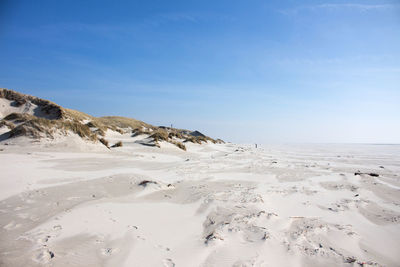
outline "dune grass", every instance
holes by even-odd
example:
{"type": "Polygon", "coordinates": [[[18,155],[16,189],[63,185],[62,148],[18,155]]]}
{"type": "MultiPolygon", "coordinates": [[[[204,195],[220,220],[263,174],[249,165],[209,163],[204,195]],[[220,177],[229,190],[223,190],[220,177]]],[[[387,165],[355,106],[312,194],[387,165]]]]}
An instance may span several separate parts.
{"type": "Polygon", "coordinates": [[[182,134],[182,133],[177,130],[171,130],[168,135],[170,139],[171,138],[175,138],[173,137],[177,138],[182,139],[184,138],[182,134]]]}
{"type": "Polygon", "coordinates": [[[106,139],[102,138],[100,138],[99,141],[108,148],[109,148],[109,143],[106,139]]]}
{"type": "Polygon", "coordinates": [[[185,151],[186,151],[186,146],[181,142],[175,141],[171,141],[171,143],[175,145],[179,148],[185,151]]]}
{"type": "MultiPolygon", "coordinates": [[[[160,141],[165,141],[175,145],[186,151],[186,146],[179,140],[185,140],[182,142],[190,142],[199,144],[210,141],[214,143],[224,142],[221,140],[215,140],[196,131],[192,131],[166,127],[157,127],[135,119],[117,116],[109,116],[96,118],[80,111],[64,108],[50,101],[23,94],[10,90],[0,88],[0,98],[5,98],[11,101],[14,101],[14,105],[22,105],[27,103],[28,101],[40,107],[41,111],[52,116],[44,118],[24,113],[14,113],[7,115],[0,123],[0,127],[5,125],[11,129],[10,136],[14,136],[25,135],[37,138],[45,136],[52,138],[57,131],[67,135],[68,132],[72,132],[87,140],[98,141],[102,143],[108,147],[108,143],[104,138],[108,129],[118,132],[121,134],[132,132],[132,136],[145,135],[150,135],[158,146],[160,141]]],[[[122,142],[118,142],[115,147],[122,146],[122,142]]]]}
{"type": "Polygon", "coordinates": [[[122,141],[119,141],[112,146],[110,147],[114,148],[118,147],[122,147],[123,145],[122,141]]]}
{"type": "Polygon", "coordinates": [[[151,133],[151,132],[147,130],[143,130],[143,127],[142,127],[140,128],[139,128],[132,130],[132,137],[133,137],[146,134],[146,135],[150,135],[151,133]]]}
{"type": "Polygon", "coordinates": [[[12,121],[16,123],[19,123],[24,122],[31,119],[38,118],[34,116],[29,114],[17,113],[12,113],[3,118],[7,121],[12,121]]]}
{"type": "Polygon", "coordinates": [[[0,98],[4,98],[8,100],[13,101],[15,102],[17,106],[24,104],[29,101],[30,102],[40,107],[42,112],[53,115],[53,119],[58,119],[62,118],[63,114],[63,110],[62,107],[48,100],[46,100],[36,97],[28,95],[27,95],[3,88],[0,88],[0,98]]]}
{"type": "Polygon", "coordinates": [[[13,123],[3,119],[3,120],[0,121],[0,128],[5,126],[12,130],[13,128],[14,130],[15,126],[13,123]]]}
{"type": "MultiPolygon", "coordinates": [[[[97,136],[92,132],[88,126],[75,121],[51,120],[43,118],[39,118],[32,116],[26,116],[27,120],[10,131],[10,137],[13,137],[23,135],[32,136],[30,137],[39,138],[45,136],[50,138],[54,138],[54,134],[58,131],[60,131],[64,134],[67,134],[68,131],[72,132],[78,135],[83,138],[93,141],[97,141],[97,136]]],[[[15,120],[20,122],[21,118],[20,117],[15,120]]]]}
{"type": "Polygon", "coordinates": [[[62,114],[63,114],[62,118],[64,119],[78,121],[82,122],[83,121],[88,120],[92,120],[96,118],[85,113],[75,110],[66,108],[62,108],[62,114]]]}
{"type": "Polygon", "coordinates": [[[106,130],[107,132],[107,127],[101,124],[101,125],[95,122],[91,121],[86,124],[89,128],[97,128],[94,131],[94,133],[99,134],[97,135],[102,136],[104,137],[105,135],[106,130]]]}
{"type": "Polygon", "coordinates": [[[158,142],[161,141],[165,141],[175,145],[179,148],[185,151],[186,151],[186,147],[183,143],[172,139],[174,137],[181,138],[182,140],[183,136],[179,132],[173,131],[169,132],[165,129],[161,128],[158,128],[151,136],[150,134],[150,138],[153,138],[156,143],[156,144],[159,148],[160,146],[158,142]]]}
{"type": "Polygon", "coordinates": [[[137,129],[143,127],[152,128],[156,128],[153,126],[138,120],[131,118],[122,117],[116,116],[105,116],[107,117],[103,117],[95,118],[94,121],[100,123],[107,126],[107,127],[122,128],[126,128],[137,129]]]}
{"type": "Polygon", "coordinates": [[[163,129],[157,129],[151,136],[150,134],[150,138],[153,138],[155,142],[164,141],[168,141],[169,139],[169,135],[167,131],[163,129]]]}

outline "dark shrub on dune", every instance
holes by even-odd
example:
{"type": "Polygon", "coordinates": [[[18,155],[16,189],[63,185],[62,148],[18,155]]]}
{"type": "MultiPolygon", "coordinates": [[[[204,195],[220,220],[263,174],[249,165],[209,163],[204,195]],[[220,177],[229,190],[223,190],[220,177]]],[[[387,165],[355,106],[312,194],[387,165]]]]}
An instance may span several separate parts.
{"type": "Polygon", "coordinates": [[[119,141],[112,146],[113,148],[118,147],[122,147],[123,145],[121,141],[119,141]]]}

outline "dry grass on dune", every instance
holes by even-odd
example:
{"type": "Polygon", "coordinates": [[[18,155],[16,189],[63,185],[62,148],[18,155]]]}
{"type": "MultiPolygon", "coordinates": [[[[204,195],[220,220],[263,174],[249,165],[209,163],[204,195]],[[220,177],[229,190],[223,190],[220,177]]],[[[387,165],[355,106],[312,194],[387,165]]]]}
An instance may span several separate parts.
{"type": "Polygon", "coordinates": [[[205,136],[187,136],[184,142],[190,142],[200,144],[203,142],[207,143],[207,141],[210,141],[215,144],[216,142],[217,141],[209,137],[205,136]]]}
{"type": "Polygon", "coordinates": [[[175,145],[179,148],[185,151],[186,151],[186,146],[181,142],[175,141],[171,141],[171,143],[175,145]]]}
{"type": "Polygon", "coordinates": [[[100,138],[99,141],[108,148],[109,148],[109,143],[106,139],[102,138],[100,138]]]}
{"type": "Polygon", "coordinates": [[[71,131],[77,134],[81,137],[87,138],[94,141],[98,139],[97,138],[95,134],[91,131],[89,127],[85,125],[78,122],[64,121],[60,123],[60,125],[62,129],[71,131]]]}
{"type": "Polygon", "coordinates": [[[181,139],[184,139],[184,142],[190,142],[198,144],[202,144],[202,142],[207,143],[207,141],[212,141],[210,142],[216,143],[216,140],[213,139],[209,137],[203,135],[193,136],[189,134],[183,134],[189,131],[185,130],[181,130],[181,131],[175,129],[169,128],[168,129],[168,130],[164,128],[159,128],[151,135],[150,136],[151,139],[152,137],[157,144],[160,141],[165,141],[173,144],[186,151],[186,147],[183,143],[173,140],[174,137],[181,139]]]}
{"type": "Polygon", "coordinates": [[[205,144],[209,141],[213,143],[217,143],[217,141],[213,139],[198,132],[199,134],[194,136],[190,134],[190,131],[186,130],[180,130],[172,128],[158,128],[150,137],[154,139],[156,142],[161,141],[166,141],[176,145],[179,143],[182,145],[178,145],[182,148],[184,145],[181,143],[173,140],[173,138],[184,139],[184,142],[190,142],[200,144],[204,142],[205,144]]]}
{"type": "Polygon", "coordinates": [[[167,141],[169,140],[169,136],[167,131],[163,129],[158,129],[149,137],[152,138],[153,138],[155,142],[163,141],[167,141]]]}
{"type": "Polygon", "coordinates": [[[24,135],[36,138],[41,138],[39,137],[45,136],[50,138],[54,138],[54,136],[57,131],[65,134],[69,131],[74,133],[78,135],[83,138],[93,141],[97,141],[97,136],[92,132],[88,126],[74,121],[51,120],[47,119],[30,116],[34,118],[28,118],[23,124],[19,125],[10,131],[10,137],[14,137],[24,135]]]}
{"type": "Polygon", "coordinates": [[[122,147],[123,145],[122,141],[119,141],[112,146],[110,146],[114,148],[118,147],[122,147]]]}
{"type": "Polygon", "coordinates": [[[38,106],[45,115],[40,117],[26,113],[12,113],[6,116],[0,123],[0,127],[5,126],[10,128],[9,136],[12,137],[24,135],[36,138],[40,138],[44,136],[54,138],[56,132],[67,135],[70,131],[83,138],[94,141],[98,141],[109,147],[108,143],[104,138],[108,129],[123,134],[132,131],[132,136],[145,135],[150,135],[158,146],[160,141],[165,141],[175,145],[181,149],[186,150],[185,145],[178,140],[200,144],[208,141],[220,143],[220,140],[215,140],[202,134],[197,131],[192,132],[188,130],[165,127],[157,127],[135,119],[117,116],[109,116],[96,118],[80,111],[64,108],[46,100],[5,89],[0,89],[0,97],[13,101],[12,105],[17,106],[32,103],[38,106]]]}
{"type": "Polygon", "coordinates": [[[94,121],[101,124],[105,125],[111,129],[114,128],[127,128],[136,129],[144,127],[149,128],[156,128],[153,126],[138,120],[130,118],[115,116],[105,116],[107,117],[103,117],[95,118],[94,121]]]}
{"type": "Polygon", "coordinates": [[[201,144],[201,141],[197,138],[193,136],[187,136],[184,141],[186,144],[186,142],[190,142],[194,143],[201,144]]]}
{"type": "Polygon", "coordinates": [[[63,108],[58,105],[48,100],[46,100],[36,97],[20,93],[10,90],[2,88],[0,88],[0,98],[4,98],[11,101],[14,101],[14,105],[19,106],[20,106],[28,102],[28,101],[40,107],[42,112],[47,113],[45,114],[53,115],[53,119],[57,119],[62,118],[63,114],[63,108]]]}
{"type": "Polygon", "coordinates": [[[87,114],[86,113],[71,109],[66,108],[62,108],[63,112],[63,118],[66,119],[78,121],[93,120],[96,118],[92,116],[87,114]]]}
{"type": "Polygon", "coordinates": [[[211,138],[207,136],[206,136],[198,131],[191,131],[183,129],[180,129],[168,128],[169,136],[169,138],[176,138],[185,140],[182,142],[190,142],[200,144],[203,142],[207,143],[209,141],[213,143],[217,143],[217,140],[211,138]]]}
{"type": "Polygon", "coordinates": [[[58,130],[64,133],[70,131],[77,134],[81,137],[91,140],[97,140],[97,135],[104,136],[107,128],[122,134],[125,132],[122,128],[133,128],[144,127],[153,128],[155,127],[134,119],[119,117],[108,117],[96,118],[85,113],[70,109],[63,108],[49,101],[32,96],[26,95],[10,90],[4,89],[0,89],[0,97],[15,102],[14,105],[18,106],[27,103],[28,101],[40,107],[42,112],[48,113],[53,120],[38,117],[25,113],[12,113],[5,117],[1,125],[7,125],[14,129],[10,133],[10,137],[25,135],[36,138],[44,136],[49,137],[54,137],[54,133],[58,130]],[[12,122],[22,125],[12,127],[12,122]],[[87,120],[91,121],[86,124],[82,123],[87,120]],[[90,128],[98,128],[92,132],[90,128]]]}
{"type": "Polygon", "coordinates": [[[139,128],[132,130],[132,137],[133,137],[146,134],[146,135],[150,135],[151,133],[149,131],[145,130],[142,129],[144,128],[139,128]]]}
{"type": "Polygon", "coordinates": [[[38,117],[29,114],[17,113],[12,113],[8,115],[2,120],[9,121],[13,121],[15,123],[20,123],[25,122],[31,119],[37,118],[38,117]]]}
{"type": "Polygon", "coordinates": [[[11,122],[7,121],[3,119],[3,120],[0,121],[0,128],[4,126],[8,127],[10,129],[14,129],[15,127],[15,125],[11,122]]]}
{"type": "Polygon", "coordinates": [[[130,118],[116,116],[112,116],[102,117],[97,118],[78,111],[65,109],[67,110],[68,117],[72,119],[77,121],[90,120],[86,125],[91,128],[97,128],[96,133],[101,136],[105,136],[105,132],[109,129],[118,132],[121,134],[127,133],[125,129],[137,129],[145,127],[148,128],[156,128],[153,126],[138,120],[130,118]]]}
{"type": "Polygon", "coordinates": [[[169,132],[167,130],[160,128],[159,128],[149,137],[154,139],[154,140],[157,144],[157,146],[159,146],[158,142],[161,141],[165,141],[175,145],[179,148],[186,151],[186,147],[183,143],[171,139],[174,135],[175,137],[179,136],[182,137],[179,133],[169,132]],[[173,133],[172,135],[170,134],[173,133]]]}
{"type": "Polygon", "coordinates": [[[96,128],[96,130],[94,130],[94,134],[95,133],[101,136],[105,136],[105,132],[107,131],[107,127],[101,124],[96,123],[96,122],[91,121],[86,124],[89,128],[96,128]]]}
{"type": "Polygon", "coordinates": [[[182,139],[184,138],[181,132],[180,132],[176,130],[171,130],[171,132],[169,132],[168,137],[171,138],[175,138],[173,137],[177,138],[182,139]]]}

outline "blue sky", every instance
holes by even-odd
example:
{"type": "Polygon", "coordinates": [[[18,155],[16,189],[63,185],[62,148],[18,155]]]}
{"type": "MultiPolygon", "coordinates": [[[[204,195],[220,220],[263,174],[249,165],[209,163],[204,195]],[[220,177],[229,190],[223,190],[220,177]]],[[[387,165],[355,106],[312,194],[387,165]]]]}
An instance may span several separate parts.
{"type": "Polygon", "coordinates": [[[0,6],[0,86],[49,99],[63,106],[80,110],[95,116],[118,115],[136,118],[157,125],[172,125],[182,128],[197,129],[213,137],[219,137],[229,141],[266,143],[279,142],[319,142],[400,143],[400,1],[369,0],[349,1],[237,1],[233,0],[173,1],[37,1],[1,0],[0,6]]]}

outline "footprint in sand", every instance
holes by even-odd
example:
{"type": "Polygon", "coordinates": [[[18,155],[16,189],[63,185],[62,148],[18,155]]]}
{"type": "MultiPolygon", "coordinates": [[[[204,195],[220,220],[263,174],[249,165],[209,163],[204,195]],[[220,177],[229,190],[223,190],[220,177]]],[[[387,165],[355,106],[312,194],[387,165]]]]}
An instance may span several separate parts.
{"type": "Polygon", "coordinates": [[[22,219],[26,219],[29,218],[30,214],[26,213],[18,213],[17,216],[22,219]]]}
{"type": "Polygon", "coordinates": [[[163,261],[163,265],[166,267],[174,267],[175,265],[175,263],[171,260],[173,259],[164,259],[163,261]]]}
{"type": "Polygon", "coordinates": [[[51,259],[55,256],[53,252],[47,249],[44,249],[40,251],[35,258],[36,261],[42,264],[48,263],[51,259]]]}
{"type": "Polygon", "coordinates": [[[9,223],[3,227],[3,229],[8,230],[13,230],[20,227],[21,225],[22,224],[18,224],[13,221],[9,223]]]}
{"type": "Polygon", "coordinates": [[[38,243],[43,244],[43,245],[46,244],[51,236],[49,235],[45,235],[47,236],[38,239],[38,243]]]}
{"type": "Polygon", "coordinates": [[[102,255],[107,256],[111,256],[111,255],[116,253],[120,250],[117,248],[103,248],[101,251],[102,255]]]}
{"type": "Polygon", "coordinates": [[[53,229],[56,231],[58,231],[62,229],[62,226],[60,225],[57,225],[53,226],[53,229]]]}
{"type": "Polygon", "coordinates": [[[40,218],[39,217],[35,215],[32,215],[28,218],[32,221],[38,221],[40,218]]]}
{"type": "Polygon", "coordinates": [[[162,250],[169,251],[170,251],[170,248],[162,246],[163,245],[156,245],[156,247],[162,250]]]}
{"type": "Polygon", "coordinates": [[[146,239],[138,235],[137,238],[138,239],[142,240],[143,241],[147,240],[146,239]]]}

